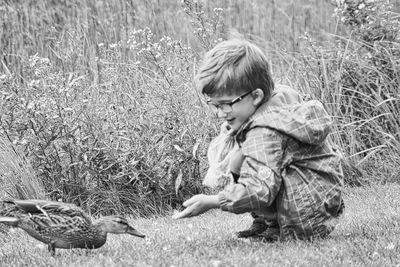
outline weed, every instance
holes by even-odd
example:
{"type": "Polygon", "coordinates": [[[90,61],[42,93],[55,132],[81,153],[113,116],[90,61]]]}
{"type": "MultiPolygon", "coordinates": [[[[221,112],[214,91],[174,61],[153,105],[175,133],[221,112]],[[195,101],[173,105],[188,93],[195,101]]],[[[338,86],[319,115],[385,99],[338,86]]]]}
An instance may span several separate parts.
{"type": "MultiPolygon", "coordinates": [[[[30,163],[14,164],[9,180],[27,179],[27,184],[37,176],[41,185],[33,188],[43,188],[47,198],[73,202],[82,206],[93,214],[128,213],[135,215],[165,214],[172,208],[179,208],[181,202],[189,196],[203,191],[201,184],[206,165],[205,154],[210,138],[216,135],[218,126],[206,109],[201,95],[193,89],[192,81],[201,54],[225,37],[229,28],[236,28],[251,38],[257,40],[271,58],[274,76],[302,92],[306,98],[321,99],[335,120],[331,137],[344,151],[347,183],[355,185],[365,184],[371,180],[388,181],[397,180],[400,139],[398,88],[399,79],[399,20],[388,1],[339,1],[335,13],[337,21],[328,19],[334,8],[323,1],[237,1],[224,1],[221,9],[217,3],[186,0],[179,4],[175,1],[131,1],[91,2],[73,1],[63,2],[31,1],[0,3],[0,20],[5,30],[1,31],[0,46],[3,52],[0,61],[0,110],[1,134],[6,138],[8,151],[16,151],[30,163]],[[316,34],[322,27],[332,33],[336,26],[341,29],[331,35],[316,34]],[[306,29],[309,33],[303,39],[298,38],[306,29]]],[[[9,160],[20,161],[12,154],[6,154],[9,160]]]]}

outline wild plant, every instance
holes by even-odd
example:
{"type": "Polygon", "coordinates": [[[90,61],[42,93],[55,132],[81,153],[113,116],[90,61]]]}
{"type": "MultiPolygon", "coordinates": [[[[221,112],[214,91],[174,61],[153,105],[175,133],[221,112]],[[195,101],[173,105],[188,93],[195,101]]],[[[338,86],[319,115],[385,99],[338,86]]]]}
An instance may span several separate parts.
{"type": "MultiPolygon", "coordinates": [[[[395,178],[400,145],[398,88],[399,80],[399,17],[391,9],[390,2],[361,0],[337,1],[336,15],[339,28],[349,35],[331,36],[323,43],[309,35],[297,44],[296,16],[287,12],[291,9],[296,10],[297,5],[272,1],[273,5],[264,8],[275,15],[276,21],[265,20],[263,11],[253,4],[243,13],[239,2],[226,3],[229,8],[221,9],[200,1],[184,0],[178,17],[172,7],[177,2],[129,1],[113,6],[101,1],[97,4],[75,1],[51,4],[45,1],[14,2],[0,3],[0,22],[9,30],[1,32],[0,45],[4,53],[0,61],[0,112],[1,134],[12,148],[29,162],[28,172],[38,178],[47,198],[77,203],[93,213],[130,213],[140,215],[159,214],[179,205],[188,196],[205,190],[200,184],[207,164],[205,158],[208,141],[218,133],[218,121],[211,120],[201,96],[193,88],[192,80],[201,54],[225,37],[227,28],[238,22],[242,32],[251,34],[254,25],[239,24],[252,14],[250,21],[260,21],[259,32],[264,39],[275,42],[263,44],[271,58],[274,74],[302,92],[305,96],[322,100],[335,119],[333,139],[341,147],[348,162],[370,172],[371,176],[395,178]],[[290,28],[290,45],[301,53],[289,53],[287,49],[278,49],[284,36],[278,35],[275,27],[278,20],[286,29],[290,28]],[[182,21],[193,27],[191,35],[187,37],[188,27],[181,27],[182,21]],[[236,21],[231,15],[238,13],[242,17],[236,21]],[[109,16],[119,11],[122,17],[109,16]],[[166,21],[155,21],[153,15],[166,21]]],[[[357,168],[349,168],[356,178],[348,183],[357,183],[357,168]]],[[[14,170],[11,177],[19,177],[14,170]]],[[[22,164],[12,164],[14,169],[22,164]]]]}
{"type": "MultiPolygon", "coordinates": [[[[400,84],[400,22],[398,14],[391,11],[392,6],[389,1],[348,0],[350,1],[337,1],[337,7],[335,12],[338,22],[349,37],[337,36],[331,36],[328,41],[322,44],[315,41],[309,36],[305,36],[301,53],[296,55],[296,59],[292,59],[300,69],[293,68],[293,77],[297,77],[302,90],[312,96],[323,101],[335,118],[336,122],[334,127],[335,131],[332,137],[343,149],[347,164],[355,167],[354,179],[363,180],[358,170],[363,169],[370,173],[366,179],[374,180],[370,176],[383,177],[383,172],[388,176],[385,180],[395,179],[389,170],[398,164],[400,138],[399,134],[400,126],[398,118],[400,109],[398,94],[398,84],[400,84]],[[375,170],[379,170],[380,176],[375,170]]],[[[347,172],[347,179],[352,176],[347,172]]],[[[359,183],[354,180],[350,183],[359,183]]]]}
{"type": "Polygon", "coordinates": [[[191,49],[167,36],[156,41],[150,29],[140,29],[131,33],[126,47],[119,43],[99,49],[100,77],[105,82],[97,86],[92,84],[90,76],[73,73],[66,75],[49,59],[33,55],[24,65],[26,84],[7,87],[4,94],[10,101],[4,103],[1,118],[3,131],[15,145],[23,149],[44,186],[48,198],[77,203],[94,213],[128,213],[140,215],[161,214],[180,203],[185,197],[202,191],[200,162],[204,156],[207,143],[214,129],[209,122],[198,119],[205,116],[202,101],[192,86],[191,78],[196,61],[191,49]],[[118,57],[120,49],[126,48],[130,59],[122,63],[118,57]]]}

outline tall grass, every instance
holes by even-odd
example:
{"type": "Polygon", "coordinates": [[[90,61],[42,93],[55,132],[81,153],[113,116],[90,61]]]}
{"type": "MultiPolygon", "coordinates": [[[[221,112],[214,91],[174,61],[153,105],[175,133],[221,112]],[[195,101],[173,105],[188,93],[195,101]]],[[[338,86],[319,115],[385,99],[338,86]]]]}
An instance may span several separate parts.
{"type": "MultiPolygon", "coordinates": [[[[129,59],[129,53],[126,47],[130,32],[147,27],[159,38],[165,35],[178,39],[196,49],[201,48],[197,38],[193,35],[193,31],[198,31],[200,27],[190,28],[191,17],[187,16],[184,9],[179,1],[144,0],[134,1],[121,1],[117,0],[105,1],[68,1],[28,0],[26,1],[10,1],[2,2],[0,10],[0,46],[3,52],[0,67],[3,73],[7,68],[14,73],[24,76],[21,59],[37,53],[41,56],[47,58],[56,63],[64,72],[80,70],[90,71],[97,78],[99,65],[95,62],[99,54],[99,45],[103,43],[106,48],[115,43],[121,43],[124,47],[117,56],[121,62],[129,59]]],[[[222,14],[219,18],[223,28],[236,28],[242,32],[246,32],[260,37],[269,42],[273,42],[276,47],[284,47],[289,50],[296,49],[297,45],[297,38],[305,31],[319,34],[321,30],[331,32],[335,30],[336,21],[330,19],[334,7],[328,1],[310,0],[292,1],[258,0],[249,2],[242,0],[224,1],[195,1],[197,5],[201,5],[201,10],[208,18],[219,8],[223,8],[222,14]]],[[[194,1],[182,1],[188,3],[194,1]]]]}
{"type": "Polygon", "coordinates": [[[16,151],[8,139],[4,136],[0,136],[0,182],[1,186],[0,191],[0,198],[7,198],[7,197],[23,199],[30,199],[34,198],[43,199],[45,195],[41,183],[35,175],[31,165],[29,163],[21,154],[16,151]]]}
{"type": "Polygon", "coordinates": [[[327,44],[323,46],[308,45],[308,57],[304,61],[308,81],[317,81],[313,83],[308,82],[312,87],[315,96],[323,100],[337,120],[336,128],[337,132],[333,136],[336,142],[342,146],[350,159],[369,174],[368,180],[375,176],[386,181],[398,181],[397,175],[393,175],[393,170],[397,171],[399,164],[400,124],[398,118],[400,111],[400,101],[398,93],[398,86],[400,82],[400,36],[399,32],[400,26],[399,14],[392,11],[393,7],[388,1],[382,0],[371,3],[363,0],[350,2],[347,6],[341,4],[336,11],[336,16],[351,34],[348,38],[333,35],[331,39],[334,46],[327,44]]]}
{"type": "Polygon", "coordinates": [[[180,5],[175,1],[78,1],[56,2],[43,0],[29,1],[0,3],[0,48],[4,51],[0,59],[1,133],[10,139],[15,149],[23,152],[43,186],[47,198],[77,203],[93,213],[130,213],[134,215],[161,214],[177,206],[188,196],[206,190],[200,185],[206,166],[205,158],[208,141],[217,133],[218,124],[204,107],[202,97],[193,90],[192,80],[202,53],[224,38],[229,28],[234,27],[264,48],[270,57],[277,81],[288,83],[308,97],[321,100],[335,118],[334,132],[331,139],[344,150],[347,182],[359,185],[361,172],[369,174],[364,180],[395,181],[399,163],[399,124],[398,120],[399,48],[398,35],[387,29],[398,29],[398,16],[390,10],[397,10],[385,1],[380,0],[381,8],[372,8],[352,13],[365,0],[353,0],[354,6],[338,6],[334,17],[334,6],[328,1],[216,1],[183,1],[180,5]],[[373,35],[376,39],[364,39],[373,35]]]}

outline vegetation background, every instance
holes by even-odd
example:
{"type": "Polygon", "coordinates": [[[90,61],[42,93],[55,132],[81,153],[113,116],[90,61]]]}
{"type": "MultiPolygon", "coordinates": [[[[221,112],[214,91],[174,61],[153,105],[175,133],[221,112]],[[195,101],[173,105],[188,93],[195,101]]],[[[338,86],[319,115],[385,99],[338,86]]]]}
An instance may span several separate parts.
{"type": "Polygon", "coordinates": [[[352,186],[398,182],[400,159],[400,94],[400,2],[395,0],[312,0],[196,1],[150,0],[68,1],[34,0],[17,1],[0,0],[0,197],[45,198],[76,203],[93,214],[128,213],[134,216],[164,214],[177,207],[189,196],[207,190],[200,185],[207,165],[205,156],[210,139],[218,133],[219,124],[206,109],[201,95],[193,89],[193,77],[202,54],[218,42],[228,37],[229,29],[233,28],[261,46],[268,54],[277,82],[285,83],[302,92],[304,98],[321,100],[335,119],[334,131],[331,136],[335,143],[342,147],[346,184],[352,186]]]}
{"type": "Polygon", "coordinates": [[[0,198],[46,198],[78,204],[95,216],[102,214],[123,213],[131,215],[130,222],[147,235],[145,240],[111,235],[106,245],[95,251],[58,251],[56,257],[51,257],[45,247],[25,233],[0,230],[0,262],[5,266],[329,266],[400,266],[399,218],[400,122],[399,118],[400,52],[400,2],[396,0],[254,0],[184,1],[168,0],[0,0],[0,198]],[[262,47],[269,56],[276,81],[287,84],[300,91],[306,99],[319,99],[336,119],[331,137],[342,149],[346,185],[344,189],[346,212],[339,225],[329,238],[312,242],[291,241],[268,244],[255,240],[234,238],[233,232],[245,229],[251,222],[250,216],[225,213],[217,210],[192,219],[172,221],[168,215],[192,194],[208,191],[201,184],[207,166],[206,153],[209,140],[217,134],[220,122],[209,113],[201,96],[193,88],[192,81],[202,54],[218,42],[227,38],[232,27],[262,47]]]}

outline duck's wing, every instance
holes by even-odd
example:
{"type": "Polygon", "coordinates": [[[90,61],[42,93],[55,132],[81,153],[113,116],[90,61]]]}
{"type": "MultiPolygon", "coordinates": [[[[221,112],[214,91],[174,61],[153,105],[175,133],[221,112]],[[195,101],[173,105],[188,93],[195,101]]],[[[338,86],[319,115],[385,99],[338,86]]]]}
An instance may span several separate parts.
{"type": "Polygon", "coordinates": [[[91,227],[91,222],[87,220],[87,218],[80,216],[65,216],[58,214],[53,213],[49,213],[48,215],[38,213],[29,216],[29,220],[35,224],[38,230],[43,231],[49,231],[57,236],[57,235],[63,235],[67,233],[67,232],[71,232],[82,231],[91,227]]]}
{"type": "Polygon", "coordinates": [[[50,201],[38,200],[4,200],[3,203],[11,209],[18,209],[22,212],[30,213],[32,214],[37,213],[41,213],[41,211],[38,207],[47,203],[50,201]]]}
{"type": "Polygon", "coordinates": [[[38,218],[46,219],[56,220],[52,218],[63,218],[64,220],[68,220],[72,218],[76,218],[78,220],[86,223],[91,225],[91,220],[89,216],[80,208],[73,204],[68,203],[51,201],[39,200],[11,200],[6,202],[13,204],[13,205],[22,211],[23,211],[31,216],[35,216],[38,218]]]}

